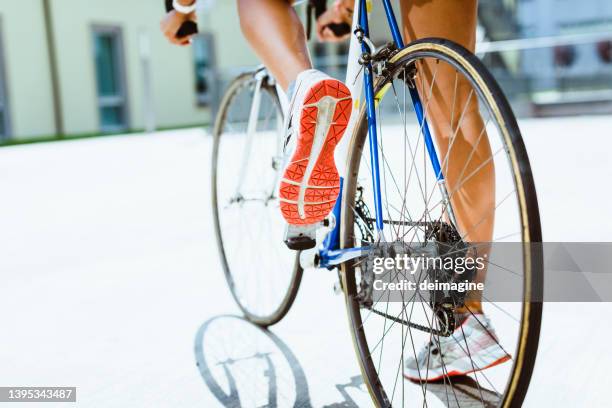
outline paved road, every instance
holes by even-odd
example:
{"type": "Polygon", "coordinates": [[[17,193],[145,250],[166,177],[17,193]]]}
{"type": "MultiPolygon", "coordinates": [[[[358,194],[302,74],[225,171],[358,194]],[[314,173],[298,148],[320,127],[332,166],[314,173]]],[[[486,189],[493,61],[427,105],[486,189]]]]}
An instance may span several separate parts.
{"type": "MultiPolygon", "coordinates": [[[[245,406],[263,406],[272,395],[282,408],[296,400],[320,406],[369,406],[369,398],[361,385],[348,332],[342,298],[332,293],[334,277],[326,272],[308,271],[292,313],[268,334],[231,315],[238,313],[222,278],[213,235],[209,197],[210,138],[198,129],[181,131],[0,148],[0,316],[0,385],[61,385],[78,387],[78,407],[214,407],[235,397],[230,391],[235,386],[245,406]],[[234,383],[223,380],[226,371],[231,372],[234,383]]],[[[612,117],[587,117],[549,120],[526,120],[521,123],[532,162],[540,199],[544,236],[549,241],[612,241],[608,183],[612,175],[610,160],[612,117]]],[[[546,306],[536,369],[525,407],[607,406],[605,387],[611,383],[609,345],[611,304],[554,304],[546,306]]]]}

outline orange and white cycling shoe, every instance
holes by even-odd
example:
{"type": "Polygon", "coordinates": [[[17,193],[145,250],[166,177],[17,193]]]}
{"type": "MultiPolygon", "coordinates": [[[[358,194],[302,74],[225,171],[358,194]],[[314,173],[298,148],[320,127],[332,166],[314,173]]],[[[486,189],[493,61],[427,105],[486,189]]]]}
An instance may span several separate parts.
{"type": "Polygon", "coordinates": [[[302,250],[314,247],[316,230],[333,209],[340,191],[340,179],[334,158],[334,152],[348,125],[352,109],[352,100],[349,89],[341,82],[315,69],[302,72],[295,81],[295,92],[291,101],[289,115],[286,122],[287,136],[285,142],[285,153],[286,161],[279,188],[280,210],[288,224],[285,239],[286,245],[291,249],[302,250]]]}

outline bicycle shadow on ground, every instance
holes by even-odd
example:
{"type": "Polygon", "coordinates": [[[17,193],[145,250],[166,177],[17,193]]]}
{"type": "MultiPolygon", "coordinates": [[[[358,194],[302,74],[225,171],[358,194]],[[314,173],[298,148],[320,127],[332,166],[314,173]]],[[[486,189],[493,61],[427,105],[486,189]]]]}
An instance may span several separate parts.
{"type": "Polygon", "coordinates": [[[245,406],[270,407],[286,406],[311,407],[308,384],[301,365],[293,353],[282,340],[269,330],[263,329],[238,316],[225,315],[214,317],[207,321],[198,329],[195,339],[195,359],[201,375],[210,391],[224,407],[241,407],[245,406]]]}
{"type": "Polygon", "coordinates": [[[484,408],[493,408],[498,406],[501,400],[501,395],[494,391],[488,389],[469,376],[454,376],[441,380],[427,383],[427,391],[433,393],[447,408],[484,408]]]}
{"type": "MultiPolygon", "coordinates": [[[[206,385],[217,400],[225,407],[289,407],[312,408],[308,382],[300,362],[290,348],[275,334],[251,323],[242,317],[231,315],[220,315],[207,320],[198,330],[195,337],[195,359],[200,373],[206,385]]],[[[359,408],[350,395],[357,392],[366,393],[361,375],[350,377],[348,383],[335,385],[342,401],[323,408],[359,408]]]]}

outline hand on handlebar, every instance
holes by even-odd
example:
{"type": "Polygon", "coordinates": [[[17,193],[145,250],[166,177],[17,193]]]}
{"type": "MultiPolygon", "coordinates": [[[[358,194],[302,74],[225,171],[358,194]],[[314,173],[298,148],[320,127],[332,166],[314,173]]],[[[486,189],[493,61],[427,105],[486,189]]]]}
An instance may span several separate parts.
{"type": "Polygon", "coordinates": [[[181,46],[185,46],[190,44],[193,36],[193,34],[181,37],[178,36],[179,31],[185,22],[197,22],[197,17],[195,12],[188,14],[179,13],[174,10],[170,10],[166,15],[160,24],[160,28],[165,37],[173,44],[181,46]]]}
{"type": "Polygon", "coordinates": [[[349,29],[352,23],[352,15],[353,13],[352,8],[350,8],[345,5],[346,1],[336,0],[331,8],[328,9],[317,18],[316,25],[317,36],[319,41],[332,42],[338,42],[347,39],[350,35],[350,28],[348,33],[343,33],[342,35],[338,35],[329,27],[332,25],[348,24],[349,29]]]}

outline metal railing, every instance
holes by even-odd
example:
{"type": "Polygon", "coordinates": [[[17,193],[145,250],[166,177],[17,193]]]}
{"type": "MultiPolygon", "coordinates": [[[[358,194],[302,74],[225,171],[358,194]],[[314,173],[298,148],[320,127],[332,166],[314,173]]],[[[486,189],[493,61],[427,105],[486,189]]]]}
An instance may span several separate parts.
{"type": "MultiPolygon", "coordinates": [[[[598,54],[599,44],[612,44],[612,31],[496,41],[485,41],[477,44],[476,53],[483,60],[495,77],[510,100],[518,116],[561,115],[581,113],[612,113],[612,62],[606,62],[598,54]]],[[[315,67],[343,80],[345,75],[347,56],[341,53],[333,53],[315,57],[315,67]]],[[[236,67],[225,71],[225,75],[217,77],[219,89],[223,89],[236,73],[245,71],[246,67],[236,67]]]]}

